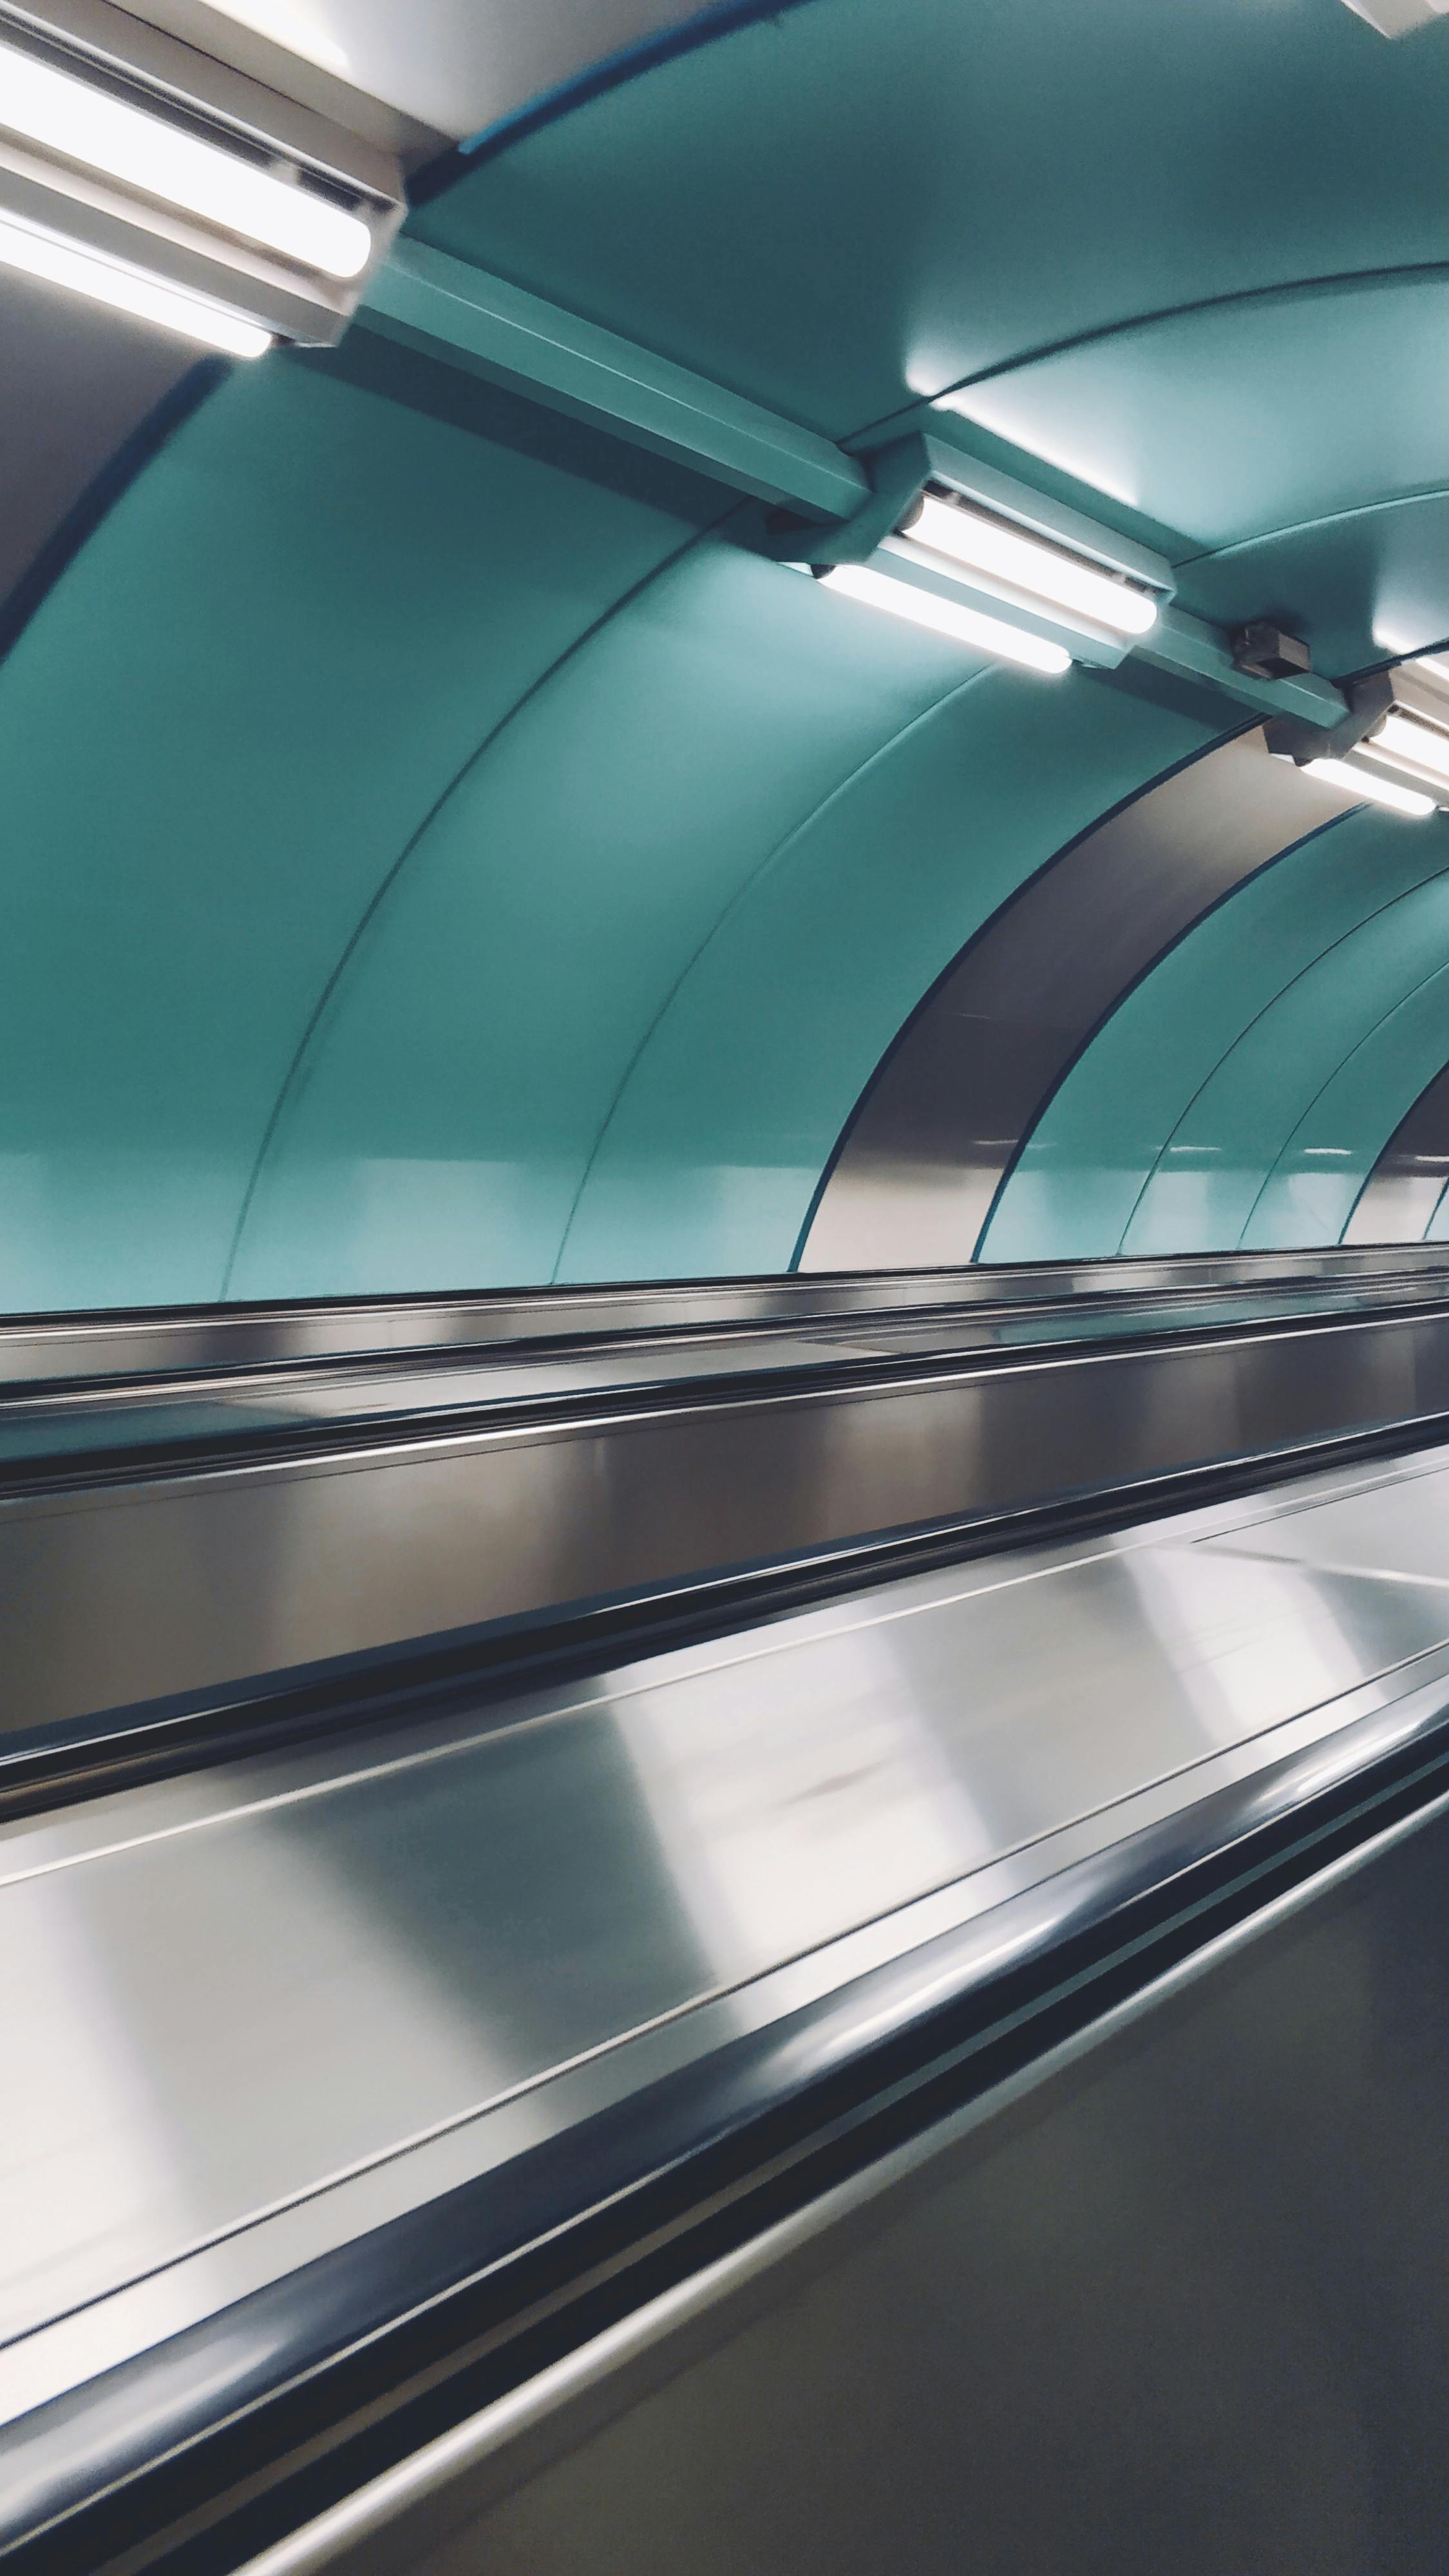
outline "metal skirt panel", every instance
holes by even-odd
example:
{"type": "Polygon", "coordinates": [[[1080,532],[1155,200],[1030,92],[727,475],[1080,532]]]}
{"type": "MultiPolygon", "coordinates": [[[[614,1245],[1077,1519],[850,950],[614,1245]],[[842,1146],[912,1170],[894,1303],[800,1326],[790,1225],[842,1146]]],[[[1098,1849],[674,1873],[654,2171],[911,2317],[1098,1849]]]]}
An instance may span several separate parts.
{"type": "Polygon", "coordinates": [[[746,1402],[720,1400],[383,1446],[351,1455],[123,1482],[0,1505],[0,1596],[4,1599],[10,1740],[102,1713],[209,1693],[305,1667],[379,1655],[422,1638],[461,1637],[572,1605],[637,1595],[732,1567],[804,1557],[869,1535],[999,1515],[1045,1500],[1386,1425],[1414,1426],[1449,1412],[1449,1316],[1421,1315],[954,1369],[746,1402]]]}
{"type": "Polygon", "coordinates": [[[881,2170],[873,2189],[842,2191],[830,2222],[785,2229],[765,2258],[733,2263],[542,2384],[456,2434],[248,2567],[254,2576],[574,2576],[582,2543],[596,2576],[834,2576],[942,2576],[968,2565],[976,2576],[1213,2576],[1248,2567],[1295,2576],[1436,2576],[1443,2563],[1442,2461],[1449,2438],[1449,2260],[1440,2213],[1449,2178],[1449,2064],[1439,2007],[1449,1954],[1442,1897],[1449,1822],[1442,1813],[1194,1974],[1120,2017],[1118,2027],[881,2170]]]}
{"type": "Polygon", "coordinates": [[[347,1730],[0,1825],[0,2090],[12,2108],[0,2146],[0,2422],[5,2423],[0,2542],[41,2533],[314,2375],[471,2278],[506,2304],[528,2251],[618,2212],[650,2188],[714,2148],[748,2177],[750,2139],[869,2059],[894,2064],[949,2013],[956,2038],[1027,2017],[1162,1898],[1201,1945],[1204,1880],[1241,1884],[1244,1915],[1262,1911],[1264,1844],[1296,1837],[1318,1871],[1325,1813],[1381,1811],[1386,1776],[1427,1802],[1449,1766],[1449,1451],[1340,1472],[1097,1540],[941,1569],[607,1673],[347,1730]]]}

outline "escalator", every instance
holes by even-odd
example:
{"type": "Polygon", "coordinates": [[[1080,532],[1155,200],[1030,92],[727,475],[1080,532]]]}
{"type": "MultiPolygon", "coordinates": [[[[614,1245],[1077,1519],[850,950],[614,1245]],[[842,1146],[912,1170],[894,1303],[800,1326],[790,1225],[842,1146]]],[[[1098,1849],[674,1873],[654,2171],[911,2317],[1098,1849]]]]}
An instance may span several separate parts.
{"type": "Polygon", "coordinates": [[[1438,2566],[1446,2350],[1442,1866],[1449,1821],[1449,1299],[1435,1255],[1085,1271],[814,1282],[601,1301],[575,1296],[13,1327],[0,1540],[15,1658],[0,1776],[0,1918],[8,1926],[0,2555],[17,2569],[216,2571],[691,2570],[1418,2570],[1438,2566]]]}

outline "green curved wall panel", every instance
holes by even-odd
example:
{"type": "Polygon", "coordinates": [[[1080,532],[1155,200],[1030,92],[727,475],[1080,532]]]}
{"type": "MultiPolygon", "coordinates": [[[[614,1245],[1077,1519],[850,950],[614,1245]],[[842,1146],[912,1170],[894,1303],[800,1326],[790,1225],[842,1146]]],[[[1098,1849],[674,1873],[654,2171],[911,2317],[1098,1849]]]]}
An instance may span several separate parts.
{"type": "Polygon", "coordinates": [[[1323,830],[1260,871],[1175,946],[1121,1003],[1071,1070],[1026,1142],[983,1243],[982,1258],[998,1261],[1108,1257],[1121,1251],[1143,1189],[1193,1102],[1247,1029],[1314,960],[1404,894],[1449,866],[1439,830],[1418,830],[1365,810],[1323,830]]]}
{"type": "Polygon", "coordinates": [[[788,1263],[823,1168],[877,1060],[940,969],[1020,883],[1106,808],[1206,739],[1200,720],[1079,675],[1049,689],[998,672],[955,694],[848,780],[769,857],[694,960],[641,1048],[601,1142],[564,1249],[560,1276],[613,1276],[637,1260],[648,1270],[774,1268],[788,1263]]]}
{"type": "MultiPolygon", "coordinates": [[[[1313,1103],[1358,1041],[1418,986],[1428,969],[1449,952],[1449,878],[1441,876],[1403,895],[1304,969],[1267,1010],[1251,1023],[1180,1119],[1139,1199],[1122,1244],[1125,1252],[1232,1248],[1245,1240],[1265,1182],[1313,1103]]],[[[1375,1153],[1395,1126],[1406,1101],[1386,1108],[1375,1153]]],[[[1316,1241],[1337,1240],[1336,1224],[1316,1241]]],[[[1422,828],[1438,835],[1446,828],[1436,823],[1422,828]]]]}
{"type": "Polygon", "coordinates": [[[1202,738],[1201,723],[1078,676],[1056,687],[972,670],[961,655],[747,555],[701,546],[591,641],[467,777],[410,858],[341,980],[277,1128],[230,1285],[236,1295],[785,1268],[824,1161],[882,1046],[968,928],[1099,805],[1202,738]],[[1018,781],[1034,765],[1040,792],[1025,812],[1018,781]]]}
{"type": "Polygon", "coordinates": [[[0,1301],[10,1307],[213,1297],[220,1291],[244,1189],[296,1047],[356,924],[439,795],[516,700],[617,597],[691,536],[679,519],[305,368],[276,360],[233,378],[140,480],[59,584],[0,672],[0,770],[5,778],[6,864],[0,875],[0,1301]]]}
{"type": "Polygon", "coordinates": [[[1449,1060],[1449,965],[1428,975],[1358,1041],[1329,1078],[1284,1146],[1264,1183],[1241,1239],[1246,1248],[1314,1245],[1339,1240],[1358,1194],[1385,1142],[1430,1078],[1449,1060]]]}
{"type": "MultiPolygon", "coordinates": [[[[232,1285],[238,1295],[312,1290],[549,1279],[602,1121],[657,1013],[744,878],[841,776],[962,676],[962,656],[903,629],[900,650],[880,656],[875,631],[799,575],[719,545],[701,548],[598,633],[465,776],[413,851],[343,978],[290,1097],[246,1227],[232,1285]]],[[[720,1101],[699,1079],[691,1092],[701,1155],[720,1101]]],[[[749,1043],[751,996],[740,994],[741,1036],[749,1043]]]]}
{"type": "Polygon", "coordinates": [[[1027,451],[1074,458],[1083,476],[1182,536],[1179,559],[1240,544],[1366,505],[1416,496],[1446,480],[1445,418],[1449,408],[1449,277],[1435,273],[1298,288],[1164,316],[1018,366],[959,397],[971,419],[1027,451]],[[1274,436],[1261,436],[1265,391],[1272,387],[1274,436]]]}
{"type": "Polygon", "coordinates": [[[820,1167],[876,1053],[979,913],[1097,810],[1207,739],[1205,718],[1163,688],[983,677],[971,658],[700,532],[719,496],[583,439],[354,347],[343,366],[274,361],[236,377],[163,453],[69,570],[0,673],[0,731],[11,861],[0,889],[0,1300],[11,1309],[541,1280],[552,1275],[602,1131],[619,1107],[568,1252],[572,1272],[785,1265],[820,1167]],[[689,1200],[682,1161],[707,1176],[689,1200]]]}

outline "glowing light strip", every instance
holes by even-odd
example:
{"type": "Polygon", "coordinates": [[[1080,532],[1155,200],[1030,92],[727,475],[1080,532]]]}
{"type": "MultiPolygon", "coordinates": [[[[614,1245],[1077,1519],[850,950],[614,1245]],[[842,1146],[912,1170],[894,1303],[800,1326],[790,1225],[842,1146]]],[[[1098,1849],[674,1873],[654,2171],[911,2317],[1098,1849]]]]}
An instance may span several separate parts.
{"type": "Polygon", "coordinates": [[[1343,761],[1326,757],[1305,763],[1305,773],[1364,800],[1406,817],[1425,818],[1437,811],[1434,799],[1426,794],[1400,786],[1394,782],[1360,770],[1343,761]]]}
{"type": "Polygon", "coordinates": [[[1360,746],[1361,750],[1392,764],[1401,759],[1449,783],[1449,734],[1397,712],[1391,712],[1360,746]]]}
{"type": "Polygon", "coordinates": [[[0,44],[0,128],[322,275],[343,280],[360,275],[372,254],[372,235],[361,218],[303,186],[290,184],[241,156],[15,47],[0,44]]]}
{"type": "Polygon", "coordinates": [[[1055,607],[1065,608],[1117,633],[1135,637],[1145,634],[1157,623],[1158,605],[1149,594],[1111,577],[1106,571],[971,507],[944,500],[927,493],[903,533],[911,541],[964,566],[997,577],[1055,607]]]}
{"type": "Polygon", "coordinates": [[[272,345],[270,333],[182,289],[45,234],[0,217],[0,265],[61,286],[238,358],[257,358],[272,345]]]}

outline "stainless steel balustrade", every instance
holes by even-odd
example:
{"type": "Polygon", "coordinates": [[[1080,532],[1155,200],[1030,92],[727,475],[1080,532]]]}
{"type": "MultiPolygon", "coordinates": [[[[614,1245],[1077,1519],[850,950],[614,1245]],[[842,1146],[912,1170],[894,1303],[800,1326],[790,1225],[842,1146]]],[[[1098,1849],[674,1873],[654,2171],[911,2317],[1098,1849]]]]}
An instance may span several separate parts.
{"type": "MultiPolygon", "coordinates": [[[[5,2250],[0,2266],[1,2539],[59,2550],[70,2514],[340,2353],[362,2330],[348,2296],[405,2307],[624,2188],[660,2146],[661,2102],[725,2127],[1033,1962],[1343,1785],[1449,1751],[1449,1447],[1120,1531],[920,1576],[582,1682],[234,1763],[0,1826],[5,2250]]],[[[1437,2209],[1449,2050],[1422,2018],[1446,1969],[1439,1798],[1362,1850],[1260,1914],[1027,2072],[743,2246],[368,2487],[259,2559],[255,2576],[573,2568],[582,2528],[599,2569],[860,2570],[970,2562],[990,2572],[1076,2565],[1219,2576],[1226,2565],[1428,2568],[1432,2559],[1393,2551],[1392,2426],[1442,2457],[1441,2266],[1414,2234],[1437,2209]],[[1291,2425],[1306,2468],[1274,2507],[1261,2484],[1291,2425]],[[1126,2486],[1114,2524],[1101,2453],[1106,2423],[1126,2486]],[[1096,2554],[1071,2554],[1086,2496],[1096,2554]],[[1398,2157],[1375,2200],[1372,2152],[1398,2157]]]]}
{"type": "Polygon", "coordinates": [[[1449,1276],[1446,1246],[1403,1245],[1278,1252],[663,1283],[205,1307],[178,1310],[48,1314],[0,1319],[0,1385],[280,1367],[368,1354],[441,1352],[539,1340],[835,1320],[936,1307],[986,1308],[1098,1297],[1118,1303],[1141,1297],[1281,1286],[1432,1284],[1449,1276]]]}
{"type": "Polygon", "coordinates": [[[464,1640],[581,1605],[633,1599],[751,1565],[815,1561],[883,1533],[972,1524],[1063,1496],[1159,1480],[1215,1461],[1252,1459],[1387,1427],[1421,1432],[1449,1413],[1449,1308],[1439,1256],[1401,1272],[1350,1265],[1326,1289],[1301,1286],[1259,1320],[1205,1298],[1193,1264],[1191,1312],[1169,1303],[1144,1327],[1141,1296],[1164,1292],[1160,1269],[1106,1310],[955,1323],[928,1312],[878,1318],[870,1331],[782,1335],[777,1325],[673,1354],[626,1343],[545,1365],[541,1356],[427,1373],[383,1420],[375,1378],[290,1393],[275,1383],[172,1409],[153,1387],[140,1411],[18,1403],[0,1411],[0,1595],[5,1599],[8,1743],[130,1710],[218,1696],[281,1674],[384,1657],[419,1640],[464,1640]]]}

